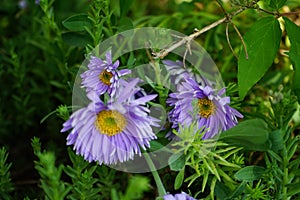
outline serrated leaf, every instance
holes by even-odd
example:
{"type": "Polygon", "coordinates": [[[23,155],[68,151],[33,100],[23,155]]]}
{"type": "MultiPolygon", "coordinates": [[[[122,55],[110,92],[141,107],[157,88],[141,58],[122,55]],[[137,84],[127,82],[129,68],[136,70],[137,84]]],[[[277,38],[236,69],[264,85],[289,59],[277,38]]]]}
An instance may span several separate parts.
{"type": "Polygon", "coordinates": [[[92,28],[92,24],[90,20],[89,19],[87,14],[78,14],[70,17],[63,21],[62,22],[63,26],[69,30],[72,31],[84,31],[85,29],[85,27],[90,28],[92,28]]]}
{"type": "Polygon", "coordinates": [[[180,153],[176,153],[169,157],[168,163],[170,167],[170,169],[174,171],[178,171],[182,170],[185,165],[186,159],[185,155],[180,153]]]}
{"type": "Polygon", "coordinates": [[[248,120],[241,122],[234,127],[220,134],[220,135],[219,139],[229,144],[242,147],[248,150],[262,151],[266,151],[270,149],[271,145],[269,139],[269,133],[267,125],[262,119],[250,119],[252,120],[248,120]]]}
{"type": "Polygon", "coordinates": [[[175,179],[174,185],[174,189],[176,190],[180,188],[183,182],[184,178],[184,170],[185,172],[184,167],[177,175],[175,179]]]}
{"type": "Polygon", "coordinates": [[[262,167],[258,166],[247,166],[241,169],[236,173],[235,173],[234,177],[238,180],[243,181],[254,181],[262,178],[265,173],[266,169],[262,167]]]}
{"type": "Polygon", "coordinates": [[[298,98],[298,102],[300,103],[300,57],[300,37],[299,39],[300,31],[300,27],[295,24],[287,18],[285,17],[284,16],[285,24],[287,32],[291,45],[290,51],[289,53],[289,57],[293,66],[294,70],[293,87],[294,92],[298,98]]]}
{"type": "Polygon", "coordinates": [[[271,65],[272,64],[277,52],[278,51],[281,37],[281,31],[279,23],[274,17],[265,17],[255,23],[251,28],[245,35],[244,39],[248,55],[248,60],[246,57],[244,49],[242,48],[238,61],[238,85],[240,98],[243,100],[250,88],[260,80],[271,65]]]}

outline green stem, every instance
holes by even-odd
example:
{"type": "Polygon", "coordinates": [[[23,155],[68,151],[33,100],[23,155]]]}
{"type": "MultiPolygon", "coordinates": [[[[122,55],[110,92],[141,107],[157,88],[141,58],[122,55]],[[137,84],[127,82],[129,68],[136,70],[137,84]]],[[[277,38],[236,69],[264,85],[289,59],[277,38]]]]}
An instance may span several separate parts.
{"type": "Polygon", "coordinates": [[[164,107],[166,107],[166,99],[167,97],[165,93],[165,90],[162,84],[161,75],[161,69],[159,65],[158,61],[154,61],[153,63],[152,61],[152,65],[154,69],[155,73],[156,82],[157,86],[156,91],[158,92],[159,98],[159,103],[164,107]]]}
{"type": "Polygon", "coordinates": [[[284,143],[282,151],[282,155],[283,159],[282,167],[284,171],[283,174],[283,181],[282,198],[283,200],[287,200],[288,199],[287,196],[287,192],[288,176],[289,176],[288,171],[288,164],[289,162],[287,157],[287,153],[286,144],[284,143]]]}
{"type": "Polygon", "coordinates": [[[156,183],[158,191],[160,197],[162,197],[166,194],[167,194],[162,182],[155,166],[153,162],[148,154],[148,153],[144,152],[146,153],[143,153],[145,160],[146,160],[149,167],[156,183]]]}

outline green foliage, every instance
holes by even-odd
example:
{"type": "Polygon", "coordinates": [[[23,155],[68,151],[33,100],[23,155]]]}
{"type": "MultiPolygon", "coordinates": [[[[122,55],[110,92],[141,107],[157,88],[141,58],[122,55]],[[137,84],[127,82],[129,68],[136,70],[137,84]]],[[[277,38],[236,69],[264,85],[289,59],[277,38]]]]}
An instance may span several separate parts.
{"type": "Polygon", "coordinates": [[[266,151],[270,149],[269,135],[269,131],[266,123],[261,119],[250,119],[252,120],[248,120],[241,122],[236,126],[224,132],[220,135],[219,139],[229,144],[237,146],[240,146],[248,150],[259,151],[266,151]]]}
{"type": "Polygon", "coordinates": [[[273,121],[277,122],[272,133],[270,134],[275,134],[269,138],[271,138],[272,145],[272,149],[268,151],[265,156],[265,160],[266,166],[268,172],[266,178],[268,182],[268,187],[272,189],[274,198],[287,199],[299,194],[299,189],[297,188],[299,181],[299,176],[297,175],[299,171],[300,160],[297,156],[299,152],[297,153],[300,140],[299,136],[293,136],[292,132],[295,127],[290,126],[289,124],[292,120],[298,106],[297,99],[290,91],[282,91],[282,98],[278,101],[271,102],[271,108],[270,115],[273,121]]]}
{"type": "Polygon", "coordinates": [[[174,185],[174,189],[177,190],[181,187],[184,180],[184,174],[185,170],[184,168],[181,170],[180,171],[177,175],[175,179],[174,185]]]}
{"type": "MultiPolygon", "coordinates": [[[[7,146],[10,151],[9,158],[5,148],[0,148],[0,199],[111,199],[115,200],[132,199],[153,199],[157,196],[155,186],[150,184],[149,174],[136,175],[120,172],[106,166],[89,163],[70,149],[66,153],[65,140],[66,134],[59,134],[62,122],[59,118],[67,120],[72,109],[71,102],[73,83],[80,65],[93,48],[109,37],[122,31],[140,27],[160,27],[173,29],[188,35],[193,33],[195,28],[200,29],[226,16],[229,27],[226,35],[226,25],[221,24],[199,36],[196,41],[204,47],[218,66],[227,88],[227,95],[231,96],[231,105],[243,113],[246,118],[235,127],[221,134],[217,141],[211,140],[203,141],[200,134],[193,135],[193,127],[181,130],[180,139],[173,148],[179,149],[169,160],[170,174],[167,168],[157,171],[162,175],[167,174],[170,180],[164,180],[170,192],[183,191],[193,193],[195,198],[218,199],[300,199],[300,189],[299,127],[300,123],[299,106],[300,92],[300,43],[299,39],[300,31],[294,12],[299,10],[299,2],[282,0],[242,0],[218,1],[221,7],[214,1],[205,0],[188,2],[176,0],[161,1],[105,0],[88,1],[84,0],[67,1],[41,0],[37,6],[33,0],[28,0],[26,8],[20,8],[19,1],[1,0],[0,12],[0,146],[7,146]],[[37,158],[33,166],[32,150],[28,144],[32,137],[32,148],[37,158]],[[246,10],[232,17],[230,13],[240,9],[246,10]],[[42,150],[39,138],[43,141],[46,151],[42,150]],[[288,50],[289,59],[283,54],[288,50]],[[245,41],[246,52],[242,46],[245,41]],[[232,50],[228,47],[228,43],[232,45],[232,50]],[[239,54],[237,61],[234,54],[239,54]],[[13,166],[9,161],[13,159],[13,166]]],[[[123,67],[133,69],[139,64],[150,62],[145,52],[139,51],[124,55],[120,59],[123,67]]],[[[169,91],[149,80],[149,89],[160,94],[160,100],[152,106],[164,108],[169,91]]],[[[156,141],[151,141],[151,152],[160,149],[169,142],[164,138],[167,128],[160,132],[156,141]]],[[[160,73],[159,66],[155,72],[160,73]]]]}
{"type": "Polygon", "coordinates": [[[84,158],[78,156],[69,148],[68,150],[69,156],[72,162],[73,166],[67,166],[64,168],[64,172],[72,179],[72,183],[68,185],[71,189],[71,193],[66,197],[69,199],[75,200],[76,199],[86,200],[91,199],[91,200],[96,199],[101,199],[100,196],[101,187],[97,187],[98,181],[98,179],[94,178],[93,175],[97,167],[98,166],[89,166],[89,163],[83,159],[84,158]]]}
{"type": "Polygon", "coordinates": [[[244,181],[254,181],[263,178],[263,176],[265,173],[265,168],[257,166],[247,166],[241,169],[234,175],[237,180],[244,181]]]}
{"type": "Polygon", "coordinates": [[[184,154],[181,152],[179,153],[172,154],[169,158],[168,162],[168,166],[169,165],[171,170],[176,171],[181,171],[184,167],[186,162],[186,158],[184,154]]]}
{"type": "Polygon", "coordinates": [[[84,31],[86,29],[91,29],[92,27],[92,25],[90,19],[89,19],[87,14],[76,14],[78,15],[74,15],[68,18],[63,21],[62,22],[63,26],[69,30],[72,31],[84,31]]]}
{"type": "MultiPolygon", "coordinates": [[[[142,198],[144,192],[149,190],[149,181],[147,177],[138,176],[134,176],[129,179],[129,184],[127,187],[125,194],[119,194],[119,198],[117,199],[124,200],[137,200],[142,198]]],[[[115,200],[114,198],[113,200],[115,200]]]]}
{"type": "MultiPolygon", "coordinates": [[[[65,166],[63,165],[55,166],[55,161],[56,161],[54,153],[45,151],[41,152],[41,144],[39,138],[35,137],[32,140],[32,145],[35,155],[40,159],[35,162],[35,167],[40,176],[40,186],[42,189],[46,199],[52,200],[63,199],[81,200],[104,199],[118,199],[123,200],[140,199],[143,195],[143,193],[149,190],[149,180],[147,177],[135,176],[130,176],[127,187],[123,188],[125,186],[114,182],[118,180],[116,173],[116,171],[105,166],[93,165],[84,160],[82,157],[77,155],[69,148],[68,151],[72,166],[69,165],[65,166]],[[66,182],[62,179],[63,171],[71,180],[71,182],[66,182]],[[120,192],[124,189],[124,193],[120,192]]],[[[124,176],[120,176],[119,180],[123,179],[127,176],[124,173],[124,176]]]]}
{"type": "Polygon", "coordinates": [[[41,152],[41,145],[38,138],[34,138],[32,141],[32,146],[34,150],[35,154],[38,158],[39,160],[34,162],[35,164],[35,168],[38,172],[41,178],[40,181],[40,186],[43,190],[45,193],[45,199],[54,200],[60,200],[65,199],[66,196],[69,192],[71,188],[66,186],[66,183],[61,180],[61,177],[64,166],[59,164],[59,168],[55,166],[55,156],[53,152],[46,152],[48,151],[41,152]]]}
{"type": "Polygon", "coordinates": [[[292,63],[294,68],[293,87],[294,92],[298,98],[298,102],[300,102],[300,62],[299,58],[300,54],[300,41],[299,37],[300,31],[300,27],[295,24],[285,17],[284,20],[285,20],[285,24],[288,36],[291,43],[291,49],[290,47],[289,57],[292,63]]]}
{"type": "Polygon", "coordinates": [[[0,198],[4,200],[8,200],[11,199],[11,195],[10,194],[14,189],[14,188],[11,181],[10,174],[10,169],[12,164],[7,162],[8,155],[5,148],[3,146],[0,150],[0,198]]]}
{"type": "Polygon", "coordinates": [[[278,10],[282,7],[284,6],[287,1],[288,0],[264,0],[265,3],[266,1],[266,3],[271,9],[278,10]]]}
{"type": "MultiPolygon", "coordinates": [[[[202,187],[199,193],[204,192],[208,185],[210,185],[210,197],[213,198],[214,196],[215,187],[217,182],[221,182],[225,184],[227,188],[234,188],[236,184],[236,181],[232,179],[232,175],[237,171],[244,165],[243,156],[241,153],[242,148],[235,147],[219,141],[211,140],[201,140],[202,134],[198,132],[194,133],[195,127],[191,126],[189,127],[180,129],[180,134],[176,135],[182,139],[182,140],[175,143],[174,146],[178,148],[177,154],[182,153],[185,155],[185,165],[193,170],[193,174],[186,178],[183,182],[188,182],[188,188],[197,181],[202,180],[202,187]]],[[[175,187],[177,188],[181,185],[184,171],[184,167],[178,174],[175,181],[175,187]]]]}
{"type": "Polygon", "coordinates": [[[238,78],[239,94],[242,100],[243,99],[252,86],[260,80],[272,64],[275,57],[277,53],[279,48],[281,35],[281,31],[279,23],[274,17],[265,17],[256,22],[246,34],[245,33],[244,39],[246,46],[246,53],[243,48],[239,56],[238,63],[238,78]]]}

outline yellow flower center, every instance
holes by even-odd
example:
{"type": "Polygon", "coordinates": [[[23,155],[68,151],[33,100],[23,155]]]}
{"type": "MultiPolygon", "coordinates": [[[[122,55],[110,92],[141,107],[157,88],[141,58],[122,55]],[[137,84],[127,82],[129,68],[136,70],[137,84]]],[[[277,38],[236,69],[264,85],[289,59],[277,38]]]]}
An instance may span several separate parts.
{"type": "Polygon", "coordinates": [[[105,134],[109,136],[112,136],[117,134],[123,131],[126,126],[127,122],[125,118],[120,112],[112,110],[104,110],[100,112],[99,112],[96,119],[95,124],[96,128],[98,129],[101,134],[105,134]]]}
{"type": "Polygon", "coordinates": [[[208,118],[209,117],[215,112],[215,106],[212,101],[206,98],[201,98],[203,99],[198,99],[199,115],[202,117],[208,118]]]}
{"type": "Polygon", "coordinates": [[[111,85],[111,82],[110,81],[113,75],[112,73],[106,70],[104,70],[100,73],[99,77],[100,81],[105,84],[107,85],[111,85]]]}

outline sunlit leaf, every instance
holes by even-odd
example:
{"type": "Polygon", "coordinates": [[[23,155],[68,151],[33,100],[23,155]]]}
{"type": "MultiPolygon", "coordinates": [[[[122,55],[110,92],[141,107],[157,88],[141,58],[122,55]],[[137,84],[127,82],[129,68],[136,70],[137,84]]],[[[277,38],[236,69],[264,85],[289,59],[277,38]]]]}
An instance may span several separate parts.
{"type": "Polygon", "coordinates": [[[248,55],[248,59],[243,48],[242,49],[238,61],[238,80],[239,94],[241,99],[245,99],[244,98],[251,87],[259,81],[272,64],[278,50],[281,38],[281,31],[279,23],[274,17],[265,17],[255,23],[251,28],[245,35],[244,39],[248,55]]]}
{"type": "Polygon", "coordinates": [[[184,178],[184,170],[185,172],[184,167],[177,175],[175,179],[174,185],[174,189],[176,190],[180,188],[183,182],[184,178]]]}

